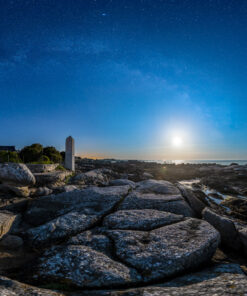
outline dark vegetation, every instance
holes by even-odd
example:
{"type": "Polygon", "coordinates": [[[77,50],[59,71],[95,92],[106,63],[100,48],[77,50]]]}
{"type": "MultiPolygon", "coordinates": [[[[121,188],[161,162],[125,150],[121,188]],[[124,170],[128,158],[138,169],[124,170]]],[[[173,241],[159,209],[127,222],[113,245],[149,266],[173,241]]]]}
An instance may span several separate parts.
{"type": "Polygon", "coordinates": [[[0,151],[0,162],[6,162],[27,163],[42,164],[61,163],[64,159],[65,152],[60,153],[55,147],[51,146],[43,147],[40,143],[36,143],[29,146],[26,146],[18,152],[4,151],[0,151]]]}

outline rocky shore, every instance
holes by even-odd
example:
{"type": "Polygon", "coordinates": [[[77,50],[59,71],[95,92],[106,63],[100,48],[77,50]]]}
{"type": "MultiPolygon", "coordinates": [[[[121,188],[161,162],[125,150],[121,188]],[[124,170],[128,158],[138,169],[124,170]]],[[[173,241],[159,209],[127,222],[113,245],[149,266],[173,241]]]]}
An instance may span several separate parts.
{"type": "Polygon", "coordinates": [[[75,173],[64,170],[57,170],[57,165],[29,165],[10,163],[0,163],[0,295],[55,295],[80,296],[84,295],[133,296],[146,295],[247,295],[247,167],[236,164],[225,166],[214,164],[183,164],[179,165],[150,163],[138,161],[126,161],[77,159],[75,173]]]}

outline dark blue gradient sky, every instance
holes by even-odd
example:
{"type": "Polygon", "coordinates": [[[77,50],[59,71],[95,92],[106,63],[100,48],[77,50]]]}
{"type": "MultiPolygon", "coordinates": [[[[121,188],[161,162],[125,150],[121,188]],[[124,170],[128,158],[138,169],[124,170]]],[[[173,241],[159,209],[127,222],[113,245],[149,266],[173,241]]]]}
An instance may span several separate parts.
{"type": "Polygon", "coordinates": [[[147,159],[247,159],[247,90],[247,1],[237,0],[172,0],[34,0],[0,0],[0,144],[20,147],[36,142],[46,145],[53,145],[62,150],[66,136],[71,135],[76,139],[76,150],[79,155],[147,159]],[[182,147],[174,147],[171,140],[175,135],[183,139],[182,147]]]}

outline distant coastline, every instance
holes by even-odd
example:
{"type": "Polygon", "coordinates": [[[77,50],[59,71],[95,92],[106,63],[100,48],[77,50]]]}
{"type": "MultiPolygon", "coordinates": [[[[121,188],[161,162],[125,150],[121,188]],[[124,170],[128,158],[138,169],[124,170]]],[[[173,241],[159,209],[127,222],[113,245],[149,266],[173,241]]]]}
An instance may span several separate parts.
{"type": "Polygon", "coordinates": [[[245,165],[247,164],[247,160],[154,160],[151,162],[162,163],[166,163],[173,164],[171,163],[178,164],[183,164],[181,163],[190,164],[204,164],[202,163],[208,164],[212,164],[214,163],[222,165],[229,165],[233,163],[236,163],[240,165],[245,165]]]}

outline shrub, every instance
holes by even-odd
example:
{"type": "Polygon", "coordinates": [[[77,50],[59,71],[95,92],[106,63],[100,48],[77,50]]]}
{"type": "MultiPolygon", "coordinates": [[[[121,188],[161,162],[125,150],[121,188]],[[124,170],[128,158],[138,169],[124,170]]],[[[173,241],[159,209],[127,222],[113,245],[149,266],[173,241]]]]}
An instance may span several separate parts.
{"type": "Polygon", "coordinates": [[[53,163],[49,158],[48,156],[44,155],[42,155],[38,161],[40,163],[46,163],[44,162],[49,163],[53,163]]]}
{"type": "Polygon", "coordinates": [[[60,153],[55,147],[50,146],[43,148],[43,155],[48,156],[46,157],[50,157],[48,158],[55,163],[60,163],[62,161],[62,157],[60,153]]]}
{"type": "Polygon", "coordinates": [[[61,171],[65,171],[66,170],[62,165],[58,165],[56,168],[56,170],[61,171]]]}
{"type": "Polygon", "coordinates": [[[43,151],[43,146],[40,144],[33,144],[29,146],[25,146],[20,152],[20,156],[23,162],[27,163],[30,162],[36,162],[41,158],[43,151]]]}
{"type": "Polygon", "coordinates": [[[20,160],[19,156],[17,152],[5,151],[0,151],[0,162],[12,162],[17,163],[21,162],[21,158],[20,160]]]}
{"type": "Polygon", "coordinates": [[[63,152],[60,152],[61,158],[62,156],[62,161],[66,160],[65,159],[65,151],[61,151],[63,152]]]}

